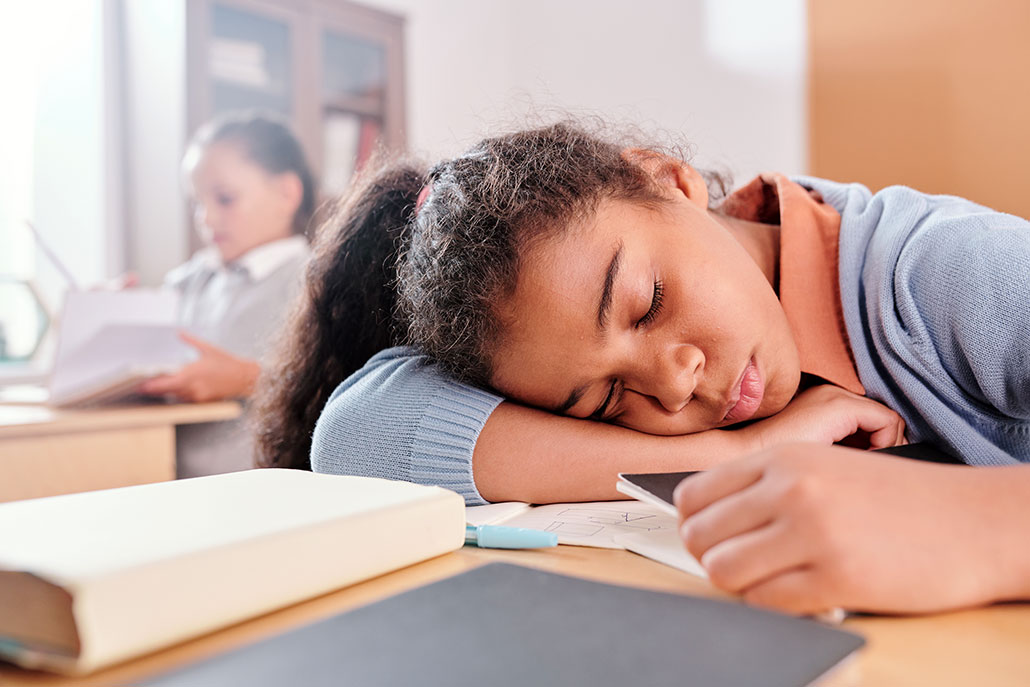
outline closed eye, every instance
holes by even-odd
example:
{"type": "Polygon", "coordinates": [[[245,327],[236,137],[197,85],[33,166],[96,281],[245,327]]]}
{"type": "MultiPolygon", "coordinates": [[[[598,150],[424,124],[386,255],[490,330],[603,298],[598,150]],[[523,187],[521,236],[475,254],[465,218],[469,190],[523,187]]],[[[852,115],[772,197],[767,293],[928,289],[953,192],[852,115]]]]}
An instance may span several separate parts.
{"type": "Polygon", "coordinates": [[[597,421],[608,421],[612,419],[605,417],[610,407],[617,405],[624,389],[618,380],[612,380],[608,393],[604,400],[600,405],[587,419],[597,421]]]}
{"type": "Polygon", "coordinates": [[[648,325],[652,323],[661,311],[663,300],[664,287],[662,280],[655,280],[654,285],[653,295],[650,307],[646,314],[637,321],[634,328],[640,328],[648,325]]]}

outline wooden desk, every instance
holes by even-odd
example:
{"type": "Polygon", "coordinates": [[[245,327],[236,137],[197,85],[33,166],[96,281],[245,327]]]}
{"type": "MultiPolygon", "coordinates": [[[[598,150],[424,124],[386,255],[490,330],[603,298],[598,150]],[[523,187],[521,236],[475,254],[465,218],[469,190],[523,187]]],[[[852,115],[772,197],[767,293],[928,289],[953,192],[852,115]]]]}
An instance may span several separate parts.
{"type": "Polygon", "coordinates": [[[169,480],[175,478],[175,425],[231,419],[240,416],[241,408],[235,401],[199,404],[161,404],[105,407],[79,410],[54,409],[40,404],[0,404],[0,502],[169,480]]]}
{"type": "MultiPolygon", "coordinates": [[[[505,561],[595,580],[705,596],[722,596],[703,580],[624,551],[561,546],[556,549],[533,551],[502,551],[468,548],[296,605],[77,680],[3,666],[0,670],[0,685],[8,687],[130,684],[147,677],[386,597],[470,569],[489,561],[505,561]]],[[[852,662],[820,684],[831,687],[919,685],[938,687],[980,685],[1023,687],[1030,683],[1030,604],[1014,604],[919,618],[850,618],[843,626],[867,637],[868,645],[852,662]]]]}

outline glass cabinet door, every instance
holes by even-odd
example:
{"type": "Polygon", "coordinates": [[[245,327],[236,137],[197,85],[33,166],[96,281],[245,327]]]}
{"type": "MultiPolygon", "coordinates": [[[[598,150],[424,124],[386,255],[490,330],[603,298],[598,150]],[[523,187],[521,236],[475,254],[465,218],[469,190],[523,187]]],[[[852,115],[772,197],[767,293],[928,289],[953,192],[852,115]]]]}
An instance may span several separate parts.
{"type": "Polygon", "coordinates": [[[324,30],[322,37],[322,118],[323,134],[322,159],[323,163],[322,184],[323,192],[332,195],[344,190],[354,172],[359,171],[369,158],[382,137],[386,112],[386,49],[381,43],[335,30],[324,30]]]}
{"type": "Polygon", "coordinates": [[[211,7],[211,37],[208,62],[212,88],[211,104],[214,113],[243,109],[262,109],[277,112],[287,117],[291,117],[293,100],[290,27],[287,23],[268,16],[225,4],[213,3],[211,7]]]}

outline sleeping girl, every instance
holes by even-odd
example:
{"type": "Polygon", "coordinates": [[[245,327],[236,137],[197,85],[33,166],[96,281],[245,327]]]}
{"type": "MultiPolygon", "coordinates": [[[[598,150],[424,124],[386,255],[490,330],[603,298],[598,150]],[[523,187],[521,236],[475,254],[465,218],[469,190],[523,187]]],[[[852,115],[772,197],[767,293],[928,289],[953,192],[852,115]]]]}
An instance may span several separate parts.
{"type": "Polygon", "coordinates": [[[924,611],[1029,595],[1030,555],[1021,544],[1030,512],[1030,427],[1030,223],[959,199],[892,187],[875,194],[859,185],[764,174],[719,202],[721,183],[672,154],[631,145],[561,123],[485,140],[463,155],[425,170],[398,163],[356,186],[317,240],[306,298],[281,349],[277,386],[266,389],[264,447],[267,463],[438,484],[461,492],[470,504],[501,500],[545,502],[615,498],[615,472],[707,469],[678,490],[685,545],[704,563],[716,584],[779,607],[807,611],[838,605],[869,610],[924,611]],[[982,470],[907,461],[834,446],[886,447],[907,441],[928,442],[982,470]],[[963,565],[941,576],[943,562],[969,557],[995,562],[1004,553],[1001,573],[963,565]],[[306,436],[320,412],[308,453],[306,436]]]}

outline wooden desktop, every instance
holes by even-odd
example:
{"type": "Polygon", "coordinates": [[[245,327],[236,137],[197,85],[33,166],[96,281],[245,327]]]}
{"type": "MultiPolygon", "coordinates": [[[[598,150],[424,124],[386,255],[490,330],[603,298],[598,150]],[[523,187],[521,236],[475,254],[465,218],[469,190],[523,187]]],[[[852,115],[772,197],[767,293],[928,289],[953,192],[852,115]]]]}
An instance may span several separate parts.
{"type": "Polygon", "coordinates": [[[0,402],[0,502],[169,480],[175,478],[175,426],[180,425],[230,419],[240,416],[241,406],[236,402],[189,404],[147,404],[107,406],[87,409],[54,409],[40,403],[0,402]]]}
{"type": "MultiPolygon", "coordinates": [[[[600,581],[703,596],[723,596],[704,580],[625,551],[562,546],[554,550],[504,551],[467,548],[284,609],[82,678],[70,678],[0,666],[0,683],[6,687],[134,684],[140,680],[217,654],[467,570],[490,561],[504,561],[600,581]]],[[[842,627],[865,636],[869,644],[853,659],[818,684],[824,687],[931,685],[935,687],[981,685],[1000,687],[1030,685],[1030,604],[1006,604],[980,609],[921,617],[850,617],[842,627]]]]}

